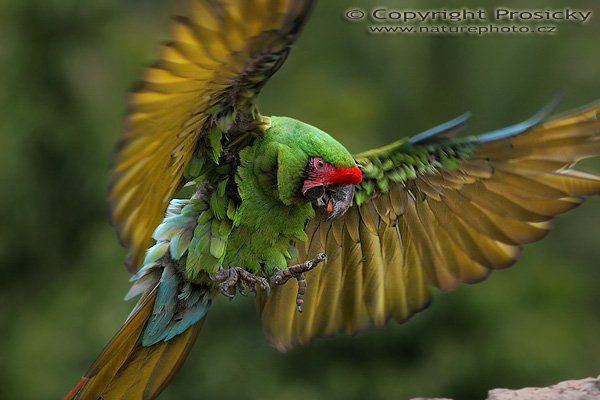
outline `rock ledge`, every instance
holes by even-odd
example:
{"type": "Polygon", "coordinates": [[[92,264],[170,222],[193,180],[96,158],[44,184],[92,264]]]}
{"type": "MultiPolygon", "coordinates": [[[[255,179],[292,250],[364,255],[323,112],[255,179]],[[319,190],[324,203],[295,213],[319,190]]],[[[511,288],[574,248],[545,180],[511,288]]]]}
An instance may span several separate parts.
{"type": "MultiPolygon", "coordinates": [[[[600,377],[596,378],[590,378],[579,380],[564,381],[555,385],[543,388],[525,388],[516,390],[506,389],[493,389],[488,394],[487,400],[600,400],[600,377]]],[[[449,399],[436,399],[416,398],[415,400],[451,400],[449,399]]]]}

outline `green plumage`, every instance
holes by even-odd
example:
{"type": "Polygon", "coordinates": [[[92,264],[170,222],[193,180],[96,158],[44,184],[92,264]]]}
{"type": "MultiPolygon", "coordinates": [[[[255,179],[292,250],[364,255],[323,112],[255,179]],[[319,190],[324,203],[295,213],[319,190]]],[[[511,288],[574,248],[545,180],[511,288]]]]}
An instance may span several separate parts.
{"type": "Polygon", "coordinates": [[[407,137],[392,144],[376,150],[363,153],[356,156],[356,161],[363,172],[363,180],[356,190],[355,199],[357,204],[361,205],[376,192],[388,193],[390,185],[414,180],[419,174],[433,175],[439,170],[451,171],[459,167],[461,161],[468,159],[479,146],[479,142],[476,136],[458,139],[443,139],[434,143],[414,144],[407,137]]]}
{"type": "Polygon", "coordinates": [[[206,158],[202,164],[195,158],[186,173],[197,182],[211,187],[211,192],[200,199],[192,200],[198,210],[202,209],[193,228],[193,237],[190,242],[184,272],[186,279],[198,283],[205,282],[206,275],[213,276],[221,268],[237,267],[268,276],[276,270],[285,268],[294,255],[290,250],[296,242],[306,240],[305,225],[314,215],[313,205],[299,194],[309,157],[319,156],[337,167],[356,166],[352,156],[341,144],[321,130],[291,118],[271,117],[255,133],[255,139],[238,154],[236,145],[223,148],[220,144],[217,151],[227,155],[218,159],[206,158]]]}

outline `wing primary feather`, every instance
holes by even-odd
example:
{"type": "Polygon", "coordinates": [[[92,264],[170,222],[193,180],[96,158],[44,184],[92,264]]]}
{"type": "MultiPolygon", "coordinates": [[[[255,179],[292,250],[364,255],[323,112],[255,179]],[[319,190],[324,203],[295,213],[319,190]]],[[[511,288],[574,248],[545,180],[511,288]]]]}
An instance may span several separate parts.
{"type": "Polygon", "coordinates": [[[532,117],[520,123],[507,127],[482,134],[477,136],[478,140],[482,143],[504,139],[517,135],[539,124],[548,118],[555,110],[563,99],[563,93],[557,95],[542,109],[532,117]]]}
{"type": "Polygon", "coordinates": [[[471,116],[470,112],[462,115],[442,124],[411,137],[408,141],[413,145],[425,142],[430,139],[435,138],[442,136],[447,137],[453,137],[465,128],[466,123],[471,116]]]}

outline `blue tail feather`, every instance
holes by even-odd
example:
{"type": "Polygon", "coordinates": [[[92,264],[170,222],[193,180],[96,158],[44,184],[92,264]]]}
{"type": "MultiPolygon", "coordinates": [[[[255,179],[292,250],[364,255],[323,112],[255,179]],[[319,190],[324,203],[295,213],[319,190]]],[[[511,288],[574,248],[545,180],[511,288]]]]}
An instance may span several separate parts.
{"type": "Polygon", "coordinates": [[[185,331],[206,315],[211,302],[210,297],[205,289],[191,286],[182,281],[182,278],[173,266],[167,265],[163,270],[152,314],[142,335],[142,346],[151,346],[161,341],[169,340],[185,331]]]}

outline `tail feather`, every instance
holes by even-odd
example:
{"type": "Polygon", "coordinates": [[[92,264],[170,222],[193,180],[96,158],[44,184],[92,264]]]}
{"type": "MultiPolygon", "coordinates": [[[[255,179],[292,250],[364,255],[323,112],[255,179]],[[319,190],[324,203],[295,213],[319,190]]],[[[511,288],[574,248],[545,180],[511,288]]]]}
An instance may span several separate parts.
{"type": "Polygon", "coordinates": [[[181,334],[170,340],[161,342],[151,346],[145,347],[141,345],[141,337],[145,326],[151,316],[158,289],[154,289],[142,298],[123,326],[113,338],[80,381],[66,396],[64,400],[106,400],[121,399],[125,400],[142,399],[147,400],[154,399],[166,386],[181,366],[193,345],[205,320],[205,316],[181,334]]]}
{"type": "Polygon", "coordinates": [[[171,340],[148,347],[137,345],[106,389],[102,394],[102,399],[154,399],[167,385],[179,369],[193,346],[205,319],[204,318],[181,334],[171,340]]]}

